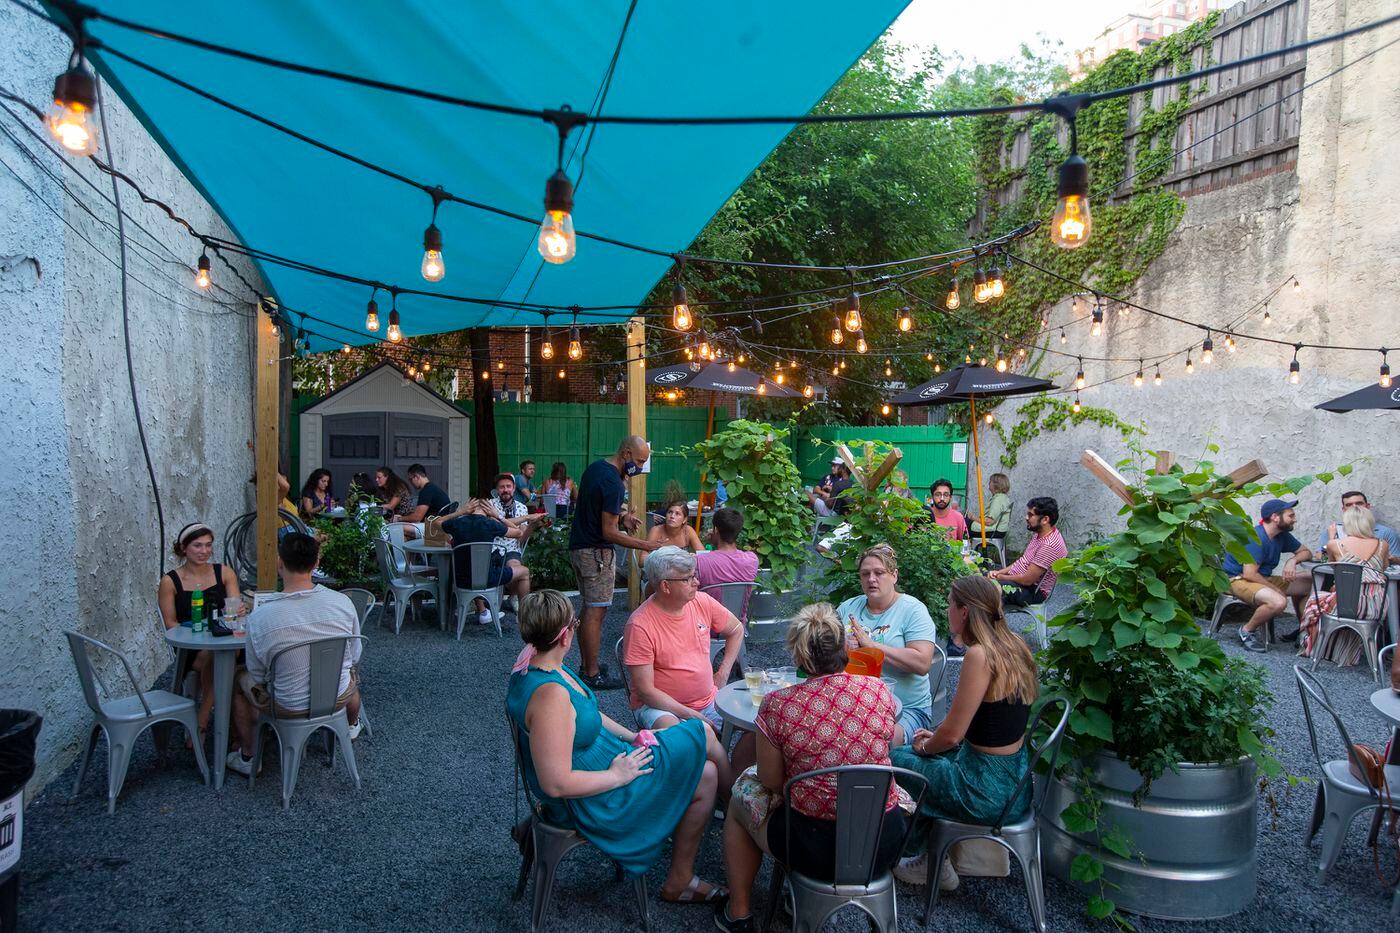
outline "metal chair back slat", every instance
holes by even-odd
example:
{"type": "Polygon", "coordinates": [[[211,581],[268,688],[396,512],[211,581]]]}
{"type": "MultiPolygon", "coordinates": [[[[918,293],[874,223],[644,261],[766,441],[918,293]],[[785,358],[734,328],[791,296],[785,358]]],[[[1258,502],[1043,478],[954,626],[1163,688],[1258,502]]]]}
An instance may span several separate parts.
{"type": "Polygon", "coordinates": [[[281,649],[272,656],[268,664],[267,686],[274,711],[278,708],[276,693],[276,668],[279,660],[290,652],[304,650],[309,653],[310,675],[308,707],[306,717],[312,719],[330,715],[334,710],[340,694],[339,685],[346,651],[350,640],[357,640],[363,645],[367,638],[357,635],[344,635],[307,640],[281,649]]]}

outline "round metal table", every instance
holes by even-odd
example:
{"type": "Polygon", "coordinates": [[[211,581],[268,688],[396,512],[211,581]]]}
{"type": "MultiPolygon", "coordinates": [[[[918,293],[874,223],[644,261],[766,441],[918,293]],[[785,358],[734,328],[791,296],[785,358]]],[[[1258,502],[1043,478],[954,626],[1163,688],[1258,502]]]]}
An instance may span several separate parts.
{"type": "Polygon", "coordinates": [[[406,541],[403,548],[406,553],[426,555],[437,569],[437,604],[440,626],[445,629],[448,619],[448,607],[452,583],[452,555],[453,549],[451,545],[427,545],[421,538],[411,541],[406,541]]]}
{"type": "Polygon", "coordinates": [[[215,790],[221,789],[224,778],[236,654],[246,646],[246,636],[237,634],[219,637],[207,631],[196,633],[189,627],[179,625],[166,631],[166,640],[177,652],[177,657],[172,692],[179,692],[184,675],[193,663],[195,652],[205,650],[212,651],[214,703],[212,712],[213,722],[213,754],[210,762],[215,790]]]}
{"type": "MultiPolygon", "coordinates": [[[[756,703],[744,680],[740,679],[728,684],[716,692],[715,705],[725,725],[721,733],[721,743],[725,748],[729,748],[729,741],[736,730],[751,732],[756,731],[755,722],[760,700],[756,703]]],[[[896,720],[902,713],[902,703],[894,696],[896,720]]]]}

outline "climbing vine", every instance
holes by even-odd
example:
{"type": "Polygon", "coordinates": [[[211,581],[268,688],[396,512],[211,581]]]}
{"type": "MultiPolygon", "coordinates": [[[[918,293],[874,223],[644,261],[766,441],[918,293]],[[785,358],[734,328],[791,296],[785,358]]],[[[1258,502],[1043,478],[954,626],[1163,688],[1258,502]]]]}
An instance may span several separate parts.
{"type": "MultiPolygon", "coordinates": [[[[1077,116],[1078,149],[1090,165],[1094,235],[1087,245],[1072,251],[1058,249],[1045,234],[1027,238],[1017,249],[1017,255],[1073,281],[1084,282],[1105,293],[1124,293],[1161,253],[1184,213],[1183,198],[1158,184],[1172,166],[1177,127],[1194,99],[1205,87],[1185,84],[1166,92],[1167,102],[1155,107],[1141,95],[1104,100],[1083,108],[1077,116]],[[1130,110],[1135,99],[1143,109],[1131,140],[1128,133],[1130,110]]],[[[1045,113],[1031,118],[1008,116],[983,118],[976,131],[976,171],[984,186],[994,192],[1018,187],[1018,196],[1008,203],[987,202],[983,230],[994,236],[1032,220],[1049,221],[1056,203],[1057,168],[1069,156],[1067,132],[1062,143],[1060,118],[1045,113]],[[1024,132],[1029,151],[1022,166],[1006,166],[1006,155],[1024,132]]],[[[1217,12],[1178,33],[1158,40],[1140,51],[1119,51],[1066,90],[1070,94],[1089,94],[1152,80],[1157,69],[1166,64],[1176,75],[1191,71],[1195,49],[1207,45],[1221,14],[1217,12]]],[[[1038,333],[1042,311],[1072,293],[1070,285],[1013,264],[1006,297],[995,306],[984,306],[985,325],[1024,340],[1038,333]]],[[[1014,103],[1014,95],[1007,90],[1003,102],[1014,103]]]]}
{"type": "Polygon", "coordinates": [[[1000,421],[995,422],[995,428],[1005,449],[1000,458],[1001,465],[1011,469],[1017,466],[1019,449],[1039,435],[1089,423],[1117,430],[1126,443],[1136,434],[1145,434],[1143,427],[1123,421],[1111,409],[1083,406],[1077,412],[1065,398],[1046,395],[1039,395],[1016,409],[1020,419],[1008,434],[1000,421]]]}

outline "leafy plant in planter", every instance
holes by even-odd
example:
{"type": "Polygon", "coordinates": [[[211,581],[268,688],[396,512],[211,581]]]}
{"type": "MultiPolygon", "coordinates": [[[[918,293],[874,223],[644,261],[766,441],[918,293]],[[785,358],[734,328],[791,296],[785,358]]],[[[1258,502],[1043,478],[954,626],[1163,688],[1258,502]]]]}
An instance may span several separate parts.
{"type": "Polygon", "coordinates": [[[811,520],[801,489],[801,479],[792,453],[784,441],[790,430],[745,420],[730,421],[726,428],[693,447],[703,457],[706,492],[714,489],[716,480],[724,482],[729,495],[727,505],[740,511],[744,517],[744,530],[739,546],[757,553],[763,566],[771,569],[771,581],[778,589],[790,589],[806,556],[806,542],[811,520]]]}
{"type": "MultiPolygon", "coordinates": [[[[1238,501],[1267,491],[1280,497],[1293,494],[1316,480],[1331,481],[1331,473],[1300,477],[1281,484],[1236,486],[1207,461],[1188,469],[1179,466],[1129,487],[1132,499],[1124,529],[1056,563],[1055,570],[1077,593],[1077,601],[1051,622],[1059,628],[1040,657],[1047,691],[1063,693],[1075,704],[1065,741],[1067,756],[1079,770],[1071,782],[1079,797],[1057,815],[1063,830],[1076,835],[1083,847],[1084,834],[1094,835],[1100,849],[1129,860],[1129,840],[1102,816],[1103,797],[1095,783],[1107,768],[1130,768],[1137,778],[1124,789],[1135,807],[1151,794],[1154,780],[1212,764],[1222,771],[1248,764],[1246,792],[1251,800],[1254,768],[1273,779],[1282,771],[1267,747],[1272,733],[1264,718],[1272,700],[1257,666],[1225,655],[1217,642],[1201,633],[1193,607],[1202,588],[1213,594],[1228,590],[1228,579],[1216,563],[1226,551],[1247,562],[1245,545],[1255,540],[1254,522],[1238,501]]],[[[1113,886],[1094,852],[1080,852],[1069,871],[1073,880],[1099,885],[1099,895],[1090,900],[1090,915],[1105,916],[1115,911],[1105,889],[1113,886]]],[[[1056,867],[1056,841],[1047,844],[1047,864],[1056,867]]],[[[1150,839],[1132,839],[1134,846],[1151,845],[1150,839]]],[[[1247,809],[1252,833],[1253,805],[1247,809]]]]}
{"type": "Polygon", "coordinates": [[[550,527],[541,529],[532,534],[525,555],[524,562],[530,572],[532,589],[550,588],[566,591],[576,589],[576,580],[569,558],[569,542],[570,520],[562,519],[554,522],[550,527]]]}
{"type": "Polygon", "coordinates": [[[339,522],[324,518],[317,519],[313,526],[322,541],[320,560],[320,568],[336,579],[342,587],[364,587],[380,593],[382,581],[375,554],[375,541],[381,537],[384,521],[380,514],[370,511],[362,513],[351,512],[351,517],[339,522]]]}

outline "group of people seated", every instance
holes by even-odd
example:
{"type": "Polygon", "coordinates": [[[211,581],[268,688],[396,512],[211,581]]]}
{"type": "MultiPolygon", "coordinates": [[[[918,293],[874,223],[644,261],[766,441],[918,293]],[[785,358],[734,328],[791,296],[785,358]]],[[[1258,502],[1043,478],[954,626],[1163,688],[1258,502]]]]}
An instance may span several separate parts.
{"type": "MultiPolygon", "coordinates": [[[[1270,499],[1261,506],[1255,541],[1245,546],[1253,560],[1244,563],[1228,553],[1222,561],[1222,569],[1230,579],[1230,594],[1254,610],[1239,631],[1243,648],[1256,653],[1267,650],[1259,631],[1291,607],[1300,623],[1297,630],[1280,635],[1281,641],[1296,641],[1299,655],[1310,655],[1315,651],[1320,617],[1336,608],[1336,594],[1332,591],[1315,592],[1311,574],[1300,571],[1299,565],[1310,560],[1357,564],[1363,567],[1359,619],[1379,619],[1384,611],[1386,581],[1384,573],[1388,565],[1400,562],[1400,544],[1393,529],[1377,522],[1364,492],[1355,489],[1342,494],[1340,520],[1329,522],[1319,534],[1316,554],[1292,534],[1297,524],[1297,500],[1270,499]]],[[[1360,644],[1347,632],[1345,637],[1353,654],[1360,644]]],[[[1345,651],[1332,655],[1338,660],[1345,651]]]]}
{"type": "MultiPolygon", "coordinates": [[[[635,730],[602,715],[586,680],[565,664],[578,623],[568,599],[550,589],[533,593],[521,601],[519,620],[524,647],[509,680],[506,707],[522,738],[525,775],[550,821],[575,828],[635,877],[659,860],[666,840],[673,839],[672,862],[659,896],[667,902],[711,904],[720,930],[751,931],[753,883],[765,852],[808,875],[831,878],[835,854],[836,780],[828,775],[795,784],[790,813],[783,802],[783,784],[801,773],[838,765],[893,764],[923,774],[930,787],[917,814],[906,790],[894,786],[887,803],[880,861],[907,881],[928,882],[926,822],[934,818],[989,823],[1011,802],[1012,819],[1024,813],[1030,800],[1010,800],[1028,764],[1023,738],[1037,689],[1037,668],[1028,646],[1006,626],[999,584],[986,576],[957,579],[949,593],[948,631],[967,651],[948,716],[932,721],[929,674],[939,633],[924,604],[899,590],[894,549],[879,544],[863,553],[859,565],[862,593],[836,607],[821,602],[801,609],[789,624],[785,642],[803,680],[767,695],[758,706],[754,734],[745,735],[730,752],[717,741],[722,725],[714,700],[738,662],[744,632],[738,619],[700,589],[699,556],[669,545],[649,553],[646,566],[657,591],[634,612],[624,630],[621,657],[629,678],[635,730]],[[693,863],[707,822],[717,806],[725,815],[724,844],[727,887],[697,877],[693,863]],[[887,679],[847,673],[849,649],[877,645],[884,653],[887,679]],[[908,853],[897,849],[911,820],[916,822],[908,853]]],[[[957,885],[957,875],[945,863],[936,879],[946,890],[957,885]]]]}

